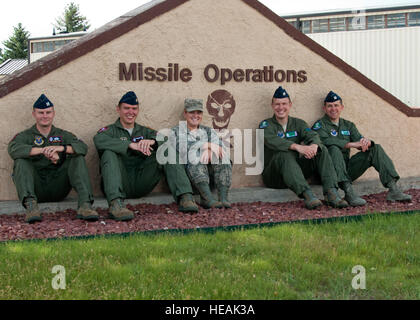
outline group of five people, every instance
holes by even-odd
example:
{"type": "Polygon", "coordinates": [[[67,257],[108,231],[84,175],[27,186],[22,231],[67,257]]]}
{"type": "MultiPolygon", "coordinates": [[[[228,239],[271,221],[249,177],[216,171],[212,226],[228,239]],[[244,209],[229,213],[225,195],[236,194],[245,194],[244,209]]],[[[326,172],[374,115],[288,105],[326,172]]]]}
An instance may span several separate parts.
{"type": "MultiPolygon", "coordinates": [[[[202,125],[203,113],[203,101],[199,99],[186,99],[183,113],[186,123],[185,131],[179,125],[171,129],[175,140],[174,150],[177,161],[163,164],[157,158],[158,149],[164,142],[159,139],[155,130],[140,125],[136,122],[139,112],[139,102],[135,93],[130,91],[123,96],[116,107],[118,118],[116,122],[99,130],[93,139],[100,158],[101,188],[109,204],[109,217],[119,221],[133,220],[134,213],[124,206],[124,199],[142,197],[150,193],[164,176],[180,212],[194,212],[199,210],[193,196],[195,189],[200,195],[200,204],[205,208],[231,208],[228,195],[232,178],[232,165],[227,156],[222,143],[213,128],[202,125]],[[217,187],[217,197],[211,192],[211,183],[217,187]],[[185,154],[194,155],[187,157],[185,163],[178,160],[185,154]]],[[[379,173],[382,184],[389,189],[387,201],[411,201],[411,196],[404,193],[397,187],[398,175],[391,160],[380,145],[362,136],[352,122],[342,119],[341,114],[344,106],[341,98],[332,91],[327,95],[323,107],[325,115],[310,128],[304,120],[288,116],[293,104],[287,91],[280,87],[275,91],[272,101],[273,117],[261,122],[259,128],[264,130],[264,164],[263,179],[265,186],[273,188],[289,188],[304,200],[306,208],[314,209],[322,205],[321,201],[314,195],[306,179],[314,173],[319,173],[327,205],[337,208],[363,205],[367,203],[352,189],[352,182],[363,174],[372,165],[379,173]],[[350,158],[350,148],[355,148],[361,151],[350,158]],[[337,192],[340,187],[346,193],[343,200],[337,192]]],[[[93,208],[93,195],[87,167],[84,157],[87,153],[87,145],[70,132],[57,128],[53,124],[55,113],[54,105],[43,93],[34,104],[32,113],[36,124],[15,136],[9,143],[8,152],[14,161],[13,178],[19,198],[26,210],[25,222],[31,223],[42,220],[42,215],[37,203],[63,200],[73,187],[78,195],[77,217],[84,220],[98,221],[99,215],[93,208]]]]}

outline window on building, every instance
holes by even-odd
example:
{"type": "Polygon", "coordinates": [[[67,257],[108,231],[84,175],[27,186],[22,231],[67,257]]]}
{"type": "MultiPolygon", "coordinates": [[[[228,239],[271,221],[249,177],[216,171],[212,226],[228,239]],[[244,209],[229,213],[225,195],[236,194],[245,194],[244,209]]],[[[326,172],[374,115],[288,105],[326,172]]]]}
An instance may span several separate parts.
{"type": "Polygon", "coordinates": [[[370,29],[376,29],[385,28],[385,16],[383,15],[375,15],[373,16],[368,16],[367,19],[367,28],[370,29]]]}
{"type": "Polygon", "coordinates": [[[328,32],[328,19],[319,19],[315,20],[312,20],[312,31],[313,33],[328,32]]]}
{"type": "Polygon", "coordinates": [[[420,24],[420,12],[411,12],[413,13],[408,13],[408,25],[411,26],[419,26],[420,24]]]}
{"type": "Polygon", "coordinates": [[[42,43],[38,42],[34,43],[33,44],[33,53],[36,53],[43,52],[43,47],[42,43]]]}
{"type": "Polygon", "coordinates": [[[290,23],[293,27],[297,28],[297,21],[289,21],[289,25],[290,23]]]}
{"type": "Polygon", "coordinates": [[[348,29],[349,31],[360,30],[365,30],[366,28],[366,17],[364,16],[353,16],[355,17],[350,17],[346,18],[347,20],[348,29]]]}
{"type": "Polygon", "coordinates": [[[311,33],[311,22],[310,20],[306,20],[301,22],[302,24],[302,32],[306,34],[307,33],[311,33]]]}
{"type": "Polygon", "coordinates": [[[65,45],[65,41],[63,40],[59,41],[55,41],[54,43],[54,46],[56,50],[60,48],[65,45]]]}
{"type": "Polygon", "coordinates": [[[50,52],[54,51],[54,42],[44,42],[44,52],[50,52]]]}
{"type": "Polygon", "coordinates": [[[402,14],[391,14],[387,15],[387,27],[389,28],[402,27],[406,26],[406,17],[405,13],[400,13],[402,14]]]}
{"type": "Polygon", "coordinates": [[[345,18],[331,18],[329,24],[330,22],[330,30],[331,32],[340,31],[345,31],[346,29],[346,22],[345,18]]]}

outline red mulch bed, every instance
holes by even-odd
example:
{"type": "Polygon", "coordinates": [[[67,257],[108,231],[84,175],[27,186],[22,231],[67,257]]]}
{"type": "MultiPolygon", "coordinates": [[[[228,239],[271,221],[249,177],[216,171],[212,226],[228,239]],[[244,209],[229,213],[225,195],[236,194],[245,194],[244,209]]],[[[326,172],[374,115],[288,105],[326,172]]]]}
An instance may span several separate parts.
{"type": "Polygon", "coordinates": [[[413,201],[409,203],[391,203],[386,201],[386,192],[362,197],[368,202],[366,206],[354,208],[336,209],[324,205],[317,210],[306,210],[303,201],[296,201],[284,203],[242,203],[234,204],[232,209],[218,209],[206,210],[201,208],[198,214],[188,214],[177,212],[177,204],[165,205],[140,204],[135,206],[128,205],[127,207],[135,212],[135,218],[127,222],[118,222],[107,218],[108,210],[98,209],[100,216],[99,221],[93,222],[82,221],[76,218],[76,211],[71,209],[61,212],[43,214],[43,221],[33,224],[24,223],[24,215],[0,215],[0,241],[73,237],[95,235],[118,234],[135,232],[180,229],[190,229],[216,227],[232,226],[312,219],[352,216],[374,213],[399,212],[420,210],[420,189],[411,189],[406,192],[413,196],[413,201]]]}

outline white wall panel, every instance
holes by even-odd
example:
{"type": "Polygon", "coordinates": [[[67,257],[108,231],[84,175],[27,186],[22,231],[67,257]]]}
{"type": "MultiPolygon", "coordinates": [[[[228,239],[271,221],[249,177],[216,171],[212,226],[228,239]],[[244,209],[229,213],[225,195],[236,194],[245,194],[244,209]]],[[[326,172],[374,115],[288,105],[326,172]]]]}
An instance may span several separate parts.
{"type": "Polygon", "coordinates": [[[307,34],[311,38],[332,52],[408,105],[412,107],[420,107],[420,27],[410,27],[406,28],[385,29],[354,31],[307,34]]]}

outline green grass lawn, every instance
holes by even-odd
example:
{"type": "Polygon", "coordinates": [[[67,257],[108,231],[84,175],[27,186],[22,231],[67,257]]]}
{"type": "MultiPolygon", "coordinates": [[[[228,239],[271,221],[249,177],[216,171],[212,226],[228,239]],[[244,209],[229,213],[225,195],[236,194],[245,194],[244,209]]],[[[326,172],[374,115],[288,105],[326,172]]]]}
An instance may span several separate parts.
{"type": "Polygon", "coordinates": [[[179,234],[140,235],[123,238],[116,237],[87,240],[66,240],[34,242],[19,242],[0,244],[0,299],[420,299],[420,213],[407,215],[377,216],[346,223],[304,224],[279,225],[275,227],[229,232],[179,234]],[[366,271],[366,290],[356,290],[352,288],[352,267],[362,265],[366,271]],[[55,265],[64,265],[66,273],[66,290],[56,290],[52,289],[52,281],[55,276],[51,271],[55,265]]]}

